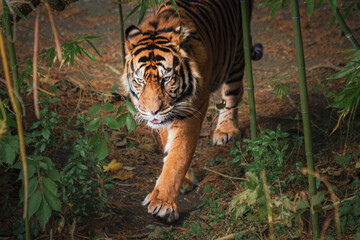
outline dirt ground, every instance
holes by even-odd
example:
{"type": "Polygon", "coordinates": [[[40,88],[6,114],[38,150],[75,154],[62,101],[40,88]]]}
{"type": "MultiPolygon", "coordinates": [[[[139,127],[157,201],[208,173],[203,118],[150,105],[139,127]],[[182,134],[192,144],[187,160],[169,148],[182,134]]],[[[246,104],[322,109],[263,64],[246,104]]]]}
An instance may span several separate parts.
{"type": "MultiPolygon", "coordinates": [[[[298,83],[292,25],[289,7],[279,10],[275,17],[268,19],[269,9],[259,5],[261,1],[255,1],[252,22],[253,41],[264,44],[264,55],[261,60],[253,63],[257,118],[260,129],[268,128],[273,129],[279,124],[284,125],[288,132],[297,128],[296,114],[300,112],[298,83]],[[280,100],[275,94],[273,88],[278,83],[286,83],[290,85],[290,97],[280,100]]],[[[116,188],[109,191],[109,208],[103,213],[84,224],[77,226],[76,238],[85,239],[91,235],[116,239],[136,239],[145,238],[152,230],[145,227],[149,224],[165,227],[170,227],[147,214],[147,209],[141,206],[142,200],[153,188],[162,166],[162,154],[157,146],[155,133],[141,124],[134,135],[130,135],[128,141],[135,143],[136,148],[115,147],[108,159],[116,159],[126,166],[133,168],[134,177],[125,181],[113,180],[116,188]]],[[[66,10],[54,15],[61,42],[67,42],[82,34],[87,35],[102,35],[102,37],[92,41],[104,58],[96,57],[98,64],[92,63],[90,59],[83,58],[80,62],[90,82],[98,89],[109,90],[114,83],[119,83],[122,72],[117,2],[113,0],[91,0],[74,3],[66,10]]],[[[306,12],[306,7],[301,3],[301,17],[308,85],[311,117],[313,122],[329,121],[336,122],[327,112],[327,102],[323,91],[317,90],[319,85],[325,81],[327,77],[343,67],[346,61],[343,51],[352,47],[350,43],[337,27],[328,28],[333,16],[329,7],[325,5],[309,19],[306,12]]],[[[211,146],[211,135],[216,123],[216,112],[215,104],[221,101],[218,92],[211,100],[208,116],[214,116],[213,120],[204,122],[201,134],[192,164],[200,185],[198,189],[186,195],[180,195],[180,220],[172,226],[176,229],[181,229],[183,221],[196,206],[202,193],[201,188],[208,184],[221,185],[223,178],[217,174],[204,169],[210,159],[220,156],[224,159],[230,158],[229,151],[231,144],[224,146],[211,146]]],[[[60,98],[64,107],[58,111],[63,114],[73,111],[77,101],[82,98],[81,107],[84,112],[93,104],[99,102],[95,94],[90,92],[90,88],[80,72],[64,65],[60,70],[54,68],[48,78],[42,79],[42,85],[58,83],[62,92],[60,98]]],[[[31,13],[28,21],[22,21],[16,25],[16,49],[20,62],[32,57],[34,13],[31,13]]],[[[40,40],[40,50],[53,46],[50,36],[51,29],[45,9],[40,6],[40,31],[43,35],[40,40]]],[[[248,103],[246,92],[242,102],[244,106],[240,111],[240,124],[243,137],[249,137],[248,103]]],[[[358,17],[351,15],[346,19],[356,38],[360,39],[360,22],[358,17]]],[[[312,134],[316,144],[323,144],[323,134],[315,129],[312,134]]],[[[328,82],[326,86],[326,92],[339,90],[339,82],[328,82]]],[[[232,174],[229,169],[213,169],[224,174],[232,174]]],[[[136,23],[136,18],[132,16],[125,25],[136,23]]],[[[116,97],[110,100],[116,105],[116,97]]],[[[127,13],[131,7],[125,7],[127,13]]],[[[118,134],[126,135],[124,131],[118,134]]],[[[57,239],[62,239],[63,234],[57,239]]]]}

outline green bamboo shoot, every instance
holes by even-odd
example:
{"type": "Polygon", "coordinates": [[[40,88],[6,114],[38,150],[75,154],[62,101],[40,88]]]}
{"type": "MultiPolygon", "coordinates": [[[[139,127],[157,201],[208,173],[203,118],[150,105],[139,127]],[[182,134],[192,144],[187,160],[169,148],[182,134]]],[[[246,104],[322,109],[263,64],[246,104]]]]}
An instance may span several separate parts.
{"type": "Polygon", "coordinates": [[[123,16],[122,5],[121,0],[118,0],[118,4],[120,21],[120,37],[121,45],[122,61],[123,65],[125,65],[125,48],[124,31],[124,21],[123,16]]]}
{"type": "MultiPolygon", "coordinates": [[[[304,55],[303,48],[300,20],[299,9],[297,0],[290,0],[292,21],[293,23],[295,41],[296,51],[296,58],[298,73],[300,92],[301,109],[303,121],[303,125],[305,144],[305,153],[307,161],[308,174],[309,188],[310,198],[316,194],[316,188],[314,174],[314,165],[313,158],[312,141],[310,124],[309,113],[308,94],[307,89],[306,76],[304,55]]],[[[319,235],[318,216],[317,212],[312,212],[311,216],[313,232],[313,239],[318,239],[319,235]]]]}
{"type": "Polygon", "coordinates": [[[250,115],[250,123],[251,139],[255,138],[257,136],[256,121],[256,115],[255,102],[254,91],[252,71],[251,54],[251,46],[250,27],[250,23],[249,4],[248,0],[240,0],[241,4],[242,25],[243,33],[243,43],[245,62],[245,66],[247,85],[248,98],[250,115]]]}

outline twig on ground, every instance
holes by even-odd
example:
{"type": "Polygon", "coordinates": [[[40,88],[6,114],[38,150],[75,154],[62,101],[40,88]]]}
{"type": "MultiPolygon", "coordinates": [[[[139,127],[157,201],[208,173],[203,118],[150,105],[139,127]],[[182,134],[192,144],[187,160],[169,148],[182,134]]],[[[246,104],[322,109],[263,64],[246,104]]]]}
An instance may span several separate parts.
{"type": "MultiPolygon", "coordinates": [[[[325,177],[321,176],[319,173],[315,172],[313,172],[314,177],[315,177],[321,180],[326,186],[331,196],[331,199],[334,205],[334,210],[336,227],[338,236],[341,237],[341,236],[340,217],[339,208],[340,202],[338,198],[335,194],[332,188],[332,186],[325,177]]],[[[302,169],[303,174],[309,174],[309,173],[306,167],[302,169]]]]}
{"type": "Polygon", "coordinates": [[[237,180],[245,181],[247,179],[245,178],[234,177],[224,174],[223,174],[214,170],[210,169],[206,167],[203,167],[201,168],[207,171],[211,172],[226,178],[237,180]]]}
{"type": "Polygon", "coordinates": [[[326,60],[326,63],[320,64],[310,67],[309,71],[310,70],[311,71],[315,69],[322,68],[327,68],[332,69],[336,71],[340,71],[344,69],[345,68],[339,67],[337,66],[332,63],[328,60],[326,60]]]}
{"type": "Polygon", "coordinates": [[[320,240],[323,240],[325,237],[326,231],[328,228],[334,216],[332,215],[330,216],[328,216],[325,221],[322,227],[322,230],[320,236],[320,240]]]}
{"type": "Polygon", "coordinates": [[[255,228],[253,227],[249,229],[248,229],[235,233],[230,234],[223,237],[216,239],[219,240],[228,240],[235,239],[236,236],[240,234],[243,235],[247,233],[255,230],[255,228]]]}

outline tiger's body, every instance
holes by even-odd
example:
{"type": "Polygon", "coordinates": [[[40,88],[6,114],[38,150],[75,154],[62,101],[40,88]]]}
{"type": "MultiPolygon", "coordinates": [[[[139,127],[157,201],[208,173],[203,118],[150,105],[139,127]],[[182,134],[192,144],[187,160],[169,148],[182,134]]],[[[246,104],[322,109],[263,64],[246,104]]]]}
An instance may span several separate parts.
{"type": "MultiPolygon", "coordinates": [[[[209,101],[210,93],[222,86],[222,97],[226,102],[225,108],[221,110],[213,138],[214,144],[224,144],[233,138],[239,131],[237,124],[237,107],[243,95],[243,84],[244,64],[240,0],[177,0],[178,15],[169,2],[166,6],[160,6],[156,13],[148,18],[139,27],[131,26],[126,31],[126,63],[123,81],[139,113],[138,117],[142,120],[146,121],[149,126],[158,130],[165,155],[163,169],[152,192],[145,198],[143,205],[148,206],[148,212],[171,222],[178,218],[177,200],[180,190],[184,192],[192,190],[196,182],[190,166],[209,101]]],[[[258,54],[262,56],[262,46],[258,54]]]]}

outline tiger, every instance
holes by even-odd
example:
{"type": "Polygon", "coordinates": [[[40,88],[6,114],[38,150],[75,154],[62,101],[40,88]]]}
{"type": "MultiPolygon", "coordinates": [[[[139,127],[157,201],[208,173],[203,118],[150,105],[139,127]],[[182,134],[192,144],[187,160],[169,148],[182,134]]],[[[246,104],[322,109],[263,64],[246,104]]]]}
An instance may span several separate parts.
{"type": "MultiPolygon", "coordinates": [[[[149,127],[156,130],[160,136],[159,141],[162,146],[164,155],[162,170],[151,193],[147,195],[142,204],[147,207],[149,213],[169,223],[173,222],[179,218],[178,201],[179,194],[189,192],[198,184],[190,164],[195,151],[201,128],[209,103],[210,94],[220,88],[225,107],[219,111],[218,121],[213,136],[213,144],[222,145],[235,138],[239,132],[238,121],[238,106],[243,94],[244,59],[240,0],[176,0],[177,10],[168,1],[166,5],[160,5],[155,13],[150,13],[144,21],[138,26],[130,25],[125,32],[125,64],[122,82],[134,105],[137,110],[136,118],[140,121],[145,121],[149,127]]],[[[261,59],[263,48],[261,44],[255,44],[252,48],[251,55],[253,60],[261,59]]]]}

